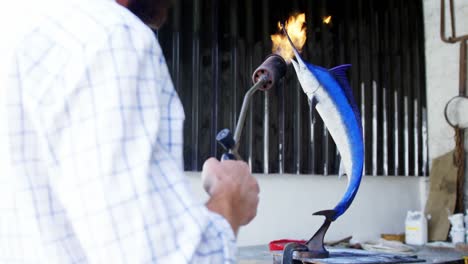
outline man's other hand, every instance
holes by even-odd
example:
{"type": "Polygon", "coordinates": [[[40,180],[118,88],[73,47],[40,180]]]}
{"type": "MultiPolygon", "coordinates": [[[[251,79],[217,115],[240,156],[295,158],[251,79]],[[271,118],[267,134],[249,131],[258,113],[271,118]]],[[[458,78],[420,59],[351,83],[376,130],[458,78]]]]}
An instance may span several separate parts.
{"type": "Polygon", "coordinates": [[[214,158],[210,158],[203,164],[202,177],[203,185],[210,198],[207,204],[208,209],[224,216],[231,226],[236,234],[240,226],[248,224],[256,215],[259,198],[259,187],[257,181],[252,175],[247,164],[243,161],[227,160],[221,162],[214,158]]]}

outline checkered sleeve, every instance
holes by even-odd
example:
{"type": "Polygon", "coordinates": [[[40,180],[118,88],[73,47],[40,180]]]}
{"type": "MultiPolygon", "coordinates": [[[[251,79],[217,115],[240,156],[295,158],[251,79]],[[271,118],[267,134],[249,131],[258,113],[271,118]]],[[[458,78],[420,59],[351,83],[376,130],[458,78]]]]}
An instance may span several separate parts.
{"type": "MultiPolygon", "coordinates": [[[[175,94],[160,47],[151,31],[123,24],[113,26],[108,35],[93,41],[96,45],[84,46],[83,55],[77,56],[75,63],[65,70],[66,85],[61,92],[65,98],[61,104],[49,109],[43,119],[51,160],[57,169],[53,177],[52,187],[67,214],[69,238],[77,240],[86,259],[92,263],[235,263],[235,237],[230,226],[224,218],[208,210],[205,206],[194,199],[180,165],[180,157],[176,157],[161,137],[163,122],[179,122],[176,114],[170,115],[174,111],[182,111],[180,106],[163,104],[164,94],[170,91],[175,94]]],[[[175,133],[169,125],[164,127],[164,133],[171,135],[175,133]]]]}

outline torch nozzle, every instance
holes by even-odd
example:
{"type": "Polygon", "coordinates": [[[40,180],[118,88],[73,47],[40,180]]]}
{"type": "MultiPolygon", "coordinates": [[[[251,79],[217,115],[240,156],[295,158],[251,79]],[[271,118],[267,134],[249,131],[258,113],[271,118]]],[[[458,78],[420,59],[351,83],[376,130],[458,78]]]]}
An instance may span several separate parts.
{"type": "Polygon", "coordinates": [[[287,66],[285,60],[280,56],[276,54],[272,54],[267,57],[265,61],[255,70],[252,76],[253,83],[255,84],[263,79],[264,79],[264,82],[259,89],[263,90],[267,90],[274,86],[277,81],[283,77],[286,73],[287,66]]]}

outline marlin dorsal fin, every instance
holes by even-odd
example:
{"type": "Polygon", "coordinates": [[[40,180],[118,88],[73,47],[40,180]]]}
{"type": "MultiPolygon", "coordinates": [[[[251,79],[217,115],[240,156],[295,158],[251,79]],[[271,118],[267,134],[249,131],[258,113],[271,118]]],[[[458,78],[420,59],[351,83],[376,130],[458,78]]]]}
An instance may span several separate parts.
{"type": "Polygon", "coordinates": [[[351,66],[351,64],[343,64],[330,69],[329,70],[329,71],[335,78],[343,90],[345,95],[353,109],[358,118],[359,116],[360,118],[360,114],[355,101],[354,98],[352,90],[348,80],[346,72],[351,66]]]}
{"type": "Polygon", "coordinates": [[[351,64],[343,64],[330,69],[329,68],[329,72],[333,75],[340,85],[344,90],[347,98],[350,102],[355,99],[352,97],[350,97],[348,93],[352,96],[352,93],[350,85],[348,80],[346,71],[351,67],[351,64]]]}

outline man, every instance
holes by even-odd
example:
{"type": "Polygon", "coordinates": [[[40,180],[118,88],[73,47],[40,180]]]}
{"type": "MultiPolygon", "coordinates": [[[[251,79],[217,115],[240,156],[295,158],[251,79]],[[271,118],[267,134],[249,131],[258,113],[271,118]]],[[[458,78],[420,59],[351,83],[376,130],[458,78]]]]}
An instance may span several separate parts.
{"type": "Polygon", "coordinates": [[[198,203],[193,197],[182,169],[182,130],[184,115],[181,104],[174,90],[161,49],[152,32],[131,10],[155,27],[160,26],[165,14],[166,3],[162,1],[119,0],[118,3],[111,0],[26,0],[17,9],[7,8],[10,15],[6,39],[16,39],[11,46],[9,57],[3,56],[9,76],[2,96],[9,125],[2,135],[7,145],[0,181],[0,263],[235,263],[235,235],[240,227],[250,222],[255,215],[258,202],[258,185],[244,162],[208,160],[203,166],[204,187],[211,196],[206,205],[198,203]]]}

